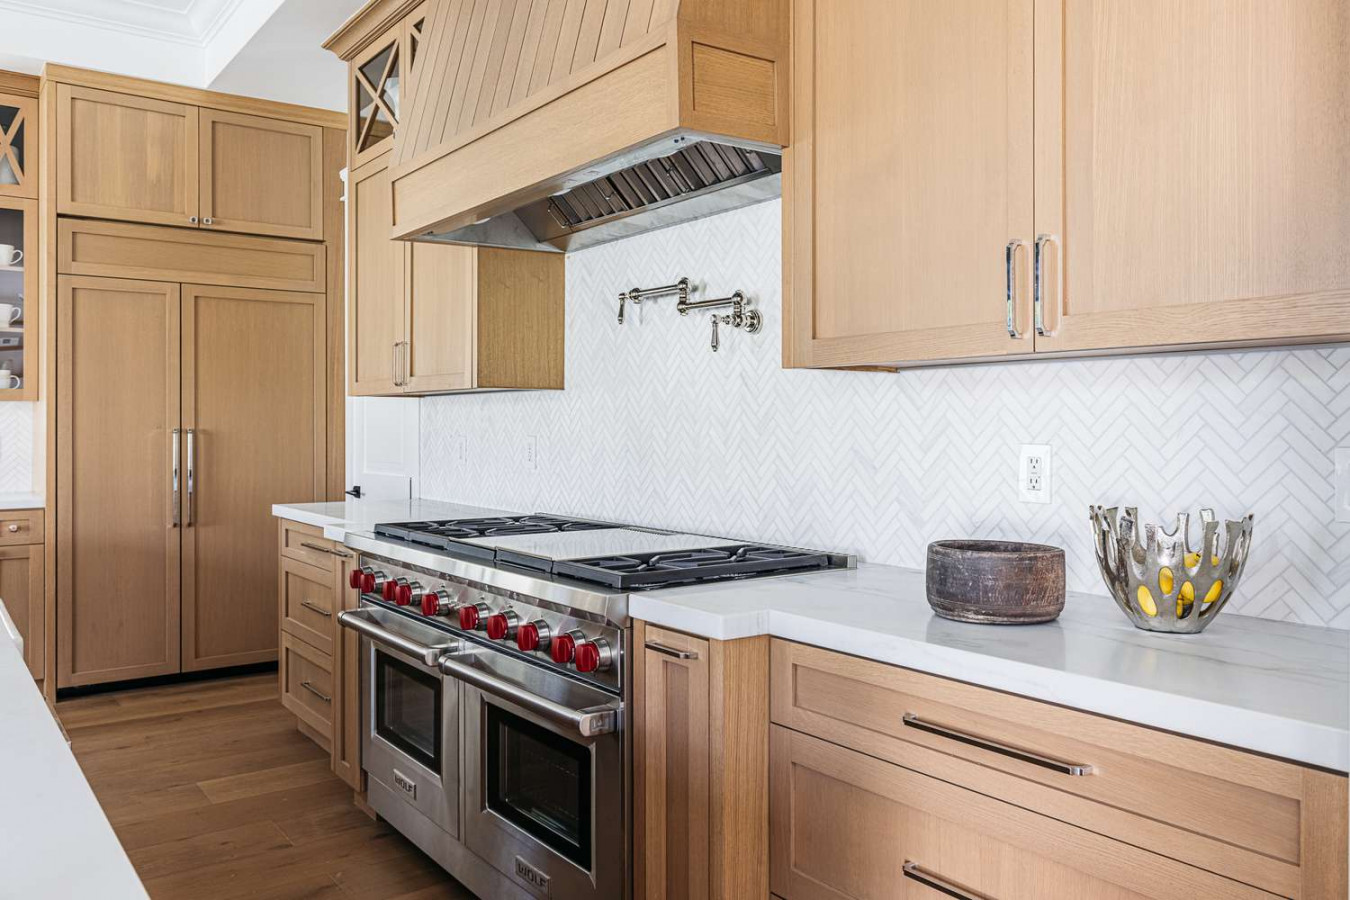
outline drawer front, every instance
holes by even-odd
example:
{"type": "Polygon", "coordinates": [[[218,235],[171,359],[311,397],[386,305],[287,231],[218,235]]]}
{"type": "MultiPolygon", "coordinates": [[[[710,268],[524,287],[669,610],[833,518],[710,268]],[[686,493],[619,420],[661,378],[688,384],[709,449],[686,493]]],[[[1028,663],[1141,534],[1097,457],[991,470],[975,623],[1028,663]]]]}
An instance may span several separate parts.
{"type": "Polygon", "coordinates": [[[286,557],[336,573],[341,560],[351,558],[351,553],[341,545],[324,538],[322,529],[302,523],[285,520],[281,520],[280,550],[282,557],[286,557]]]}
{"type": "Polygon", "coordinates": [[[1330,789],[1344,795],[1346,779],[1198,741],[908,670],[784,641],[774,641],[772,653],[772,721],[959,784],[981,783],[982,791],[1036,811],[1294,898],[1302,895],[1300,865],[1309,852],[1310,833],[1318,829],[1304,814],[1310,792],[1330,789]],[[1087,774],[1070,774],[1072,766],[1087,766],[1087,774]]]}
{"type": "Polygon", "coordinates": [[[284,631],[305,641],[326,654],[332,655],[336,632],[337,598],[335,594],[335,574],[327,569],[320,568],[283,556],[280,561],[280,606],[282,627],[284,631]]]}
{"type": "Polygon", "coordinates": [[[1270,894],[955,785],[774,725],[771,730],[771,889],[785,900],[903,900],[943,896],[989,900],[1123,900],[1127,898],[1269,898],[1270,894]]]}
{"type": "Polygon", "coordinates": [[[0,510],[0,546],[12,546],[38,544],[44,541],[44,514],[42,510],[0,510]]]}
{"type": "Polygon", "coordinates": [[[332,658],[291,635],[283,633],[281,638],[280,677],[283,705],[303,722],[325,736],[331,736],[333,712],[332,658]]]}

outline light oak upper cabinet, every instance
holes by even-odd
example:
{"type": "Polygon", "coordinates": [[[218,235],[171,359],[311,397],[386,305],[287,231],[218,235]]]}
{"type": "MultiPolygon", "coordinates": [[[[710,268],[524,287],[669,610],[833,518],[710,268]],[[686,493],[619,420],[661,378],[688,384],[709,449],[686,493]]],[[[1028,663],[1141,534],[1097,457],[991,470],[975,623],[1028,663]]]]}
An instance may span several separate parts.
{"type": "Polygon", "coordinates": [[[39,133],[36,98],[9,94],[0,94],[0,196],[16,196],[36,199],[38,193],[37,168],[39,154],[37,150],[39,133]]]}
{"type": "Polygon", "coordinates": [[[61,83],[57,95],[58,214],[311,240],[324,239],[323,130],[320,126],[183,104],[61,83]]]}
{"type": "Polygon", "coordinates": [[[145,223],[195,227],[198,214],[198,107],[72,85],[57,85],[57,201],[59,214],[117,219],[145,223]]]}
{"type": "Polygon", "coordinates": [[[207,109],[200,109],[200,223],[205,228],[301,239],[323,240],[323,129],[319,126],[207,109]]]}
{"type": "Polygon", "coordinates": [[[389,239],[392,216],[392,198],[385,157],[356,171],[351,175],[347,208],[349,241],[348,344],[348,393],[355,396],[387,395],[401,393],[396,361],[403,337],[404,280],[406,246],[389,239]]]}
{"type": "Polygon", "coordinates": [[[1062,239],[1064,284],[1051,277],[1044,312],[1055,334],[1035,340],[1038,352],[1225,342],[1283,343],[1350,335],[1350,131],[1343,116],[1350,91],[1350,54],[1344,53],[1350,10],[1342,0],[1266,0],[1253,4],[1151,0],[1067,0],[1038,4],[1036,79],[1037,142],[1036,229],[1062,239]]]}
{"type": "Polygon", "coordinates": [[[1244,5],[1207,0],[1179,5],[1168,0],[1011,0],[1007,3],[852,0],[824,5],[821,0],[794,0],[793,142],[785,157],[785,366],[892,366],[1015,355],[1294,343],[1350,337],[1350,135],[1342,116],[1350,85],[1350,57],[1342,51],[1350,15],[1340,0],[1280,0],[1244,5]]]}
{"type": "Polygon", "coordinates": [[[1020,282],[1009,310],[1005,250],[1012,239],[1031,241],[1033,232],[1033,113],[1032,106],[1033,0],[932,2],[925,0],[793,0],[792,143],[785,157],[785,365],[814,367],[881,365],[897,362],[1031,353],[1027,247],[1014,254],[1020,282]]]}
{"type": "Polygon", "coordinates": [[[279,496],[314,501],[324,499],[326,470],[325,313],[323,294],[184,285],[182,289],[182,411],[186,473],[183,520],[182,667],[184,671],[261,662],[276,658],[278,634],[275,572],[277,552],[269,505],[279,496]]]}

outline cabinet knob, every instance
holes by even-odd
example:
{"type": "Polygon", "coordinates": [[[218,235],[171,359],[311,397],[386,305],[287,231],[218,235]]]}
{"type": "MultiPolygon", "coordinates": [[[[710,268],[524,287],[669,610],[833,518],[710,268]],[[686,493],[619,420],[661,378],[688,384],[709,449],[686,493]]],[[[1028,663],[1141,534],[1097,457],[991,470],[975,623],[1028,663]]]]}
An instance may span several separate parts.
{"type": "Polygon", "coordinates": [[[189,216],[189,222],[192,224],[198,224],[198,216],[189,216]]]}
{"type": "Polygon", "coordinates": [[[20,529],[20,525],[16,523],[7,526],[7,530],[11,533],[17,533],[20,529]]]}
{"type": "Polygon", "coordinates": [[[202,221],[202,223],[209,226],[213,225],[214,221],[212,217],[205,217],[202,221]]]}

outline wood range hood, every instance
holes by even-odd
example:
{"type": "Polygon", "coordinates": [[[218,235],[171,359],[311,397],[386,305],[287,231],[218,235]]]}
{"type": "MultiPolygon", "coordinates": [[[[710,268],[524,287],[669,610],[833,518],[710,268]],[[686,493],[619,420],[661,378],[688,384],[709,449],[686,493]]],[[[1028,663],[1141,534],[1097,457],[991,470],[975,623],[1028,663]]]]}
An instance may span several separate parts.
{"type": "Polygon", "coordinates": [[[574,250],[776,197],[781,193],[781,150],[788,138],[789,12],[787,0],[431,0],[425,30],[409,82],[413,85],[394,139],[391,164],[395,238],[560,251],[574,250]]]}

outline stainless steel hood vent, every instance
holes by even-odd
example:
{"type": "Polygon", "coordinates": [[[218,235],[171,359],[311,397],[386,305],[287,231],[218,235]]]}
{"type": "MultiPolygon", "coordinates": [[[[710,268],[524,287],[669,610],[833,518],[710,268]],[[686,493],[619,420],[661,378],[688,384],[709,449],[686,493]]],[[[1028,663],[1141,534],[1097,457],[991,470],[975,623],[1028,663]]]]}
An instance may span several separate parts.
{"type": "MultiPolygon", "coordinates": [[[[511,211],[451,232],[424,234],[419,240],[556,251],[573,251],[780,197],[782,158],[773,152],[704,140],[691,143],[683,136],[672,143],[686,145],[672,153],[659,155],[673,144],[667,140],[648,147],[641,160],[633,163],[633,154],[611,162],[615,170],[561,192],[532,200],[511,211]]],[[[592,175],[607,166],[592,167],[586,173],[592,175]]]]}

